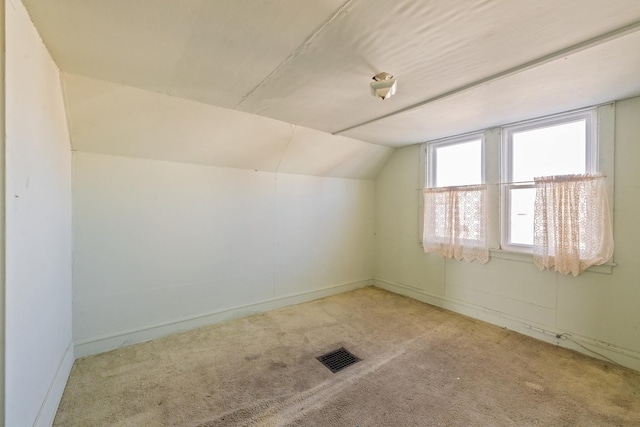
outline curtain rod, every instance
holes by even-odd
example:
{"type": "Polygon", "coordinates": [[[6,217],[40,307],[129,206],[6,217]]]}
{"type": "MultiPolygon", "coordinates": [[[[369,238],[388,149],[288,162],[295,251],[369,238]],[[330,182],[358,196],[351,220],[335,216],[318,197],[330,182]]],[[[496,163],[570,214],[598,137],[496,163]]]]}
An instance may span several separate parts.
{"type": "MultiPolygon", "coordinates": [[[[477,184],[469,184],[469,186],[478,185],[508,185],[529,184],[535,184],[535,181],[531,180],[531,181],[506,182],[493,183],[477,184]]],[[[416,190],[422,191],[425,188],[448,188],[446,187],[425,187],[423,188],[417,188],[416,190]]],[[[600,176],[595,176],[591,178],[598,178],[600,177],[605,178],[608,176],[604,175],[598,175],[600,176]]],[[[451,187],[463,187],[468,185],[464,185],[462,186],[448,186],[451,187]]]]}
{"type": "MultiPolygon", "coordinates": [[[[530,181],[507,182],[493,183],[487,183],[487,185],[505,185],[528,184],[535,184],[535,179],[530,181]]],[[[590,176],[578,175],[574,175],[574,177],[579,177],[583,179],[585,178],[587,179],[606,178],[607,175],[599,175],[590,176]]],[[[564,180],[569,180],[565,176],[561,176],[557,179],[561,181],[564,180]]],[[[557,178],[552,176],[550,177],[544,177],[547,179],[552,179],[557,178]]],[[[570,180],[573,177],[568,176],[570,180]]]]}

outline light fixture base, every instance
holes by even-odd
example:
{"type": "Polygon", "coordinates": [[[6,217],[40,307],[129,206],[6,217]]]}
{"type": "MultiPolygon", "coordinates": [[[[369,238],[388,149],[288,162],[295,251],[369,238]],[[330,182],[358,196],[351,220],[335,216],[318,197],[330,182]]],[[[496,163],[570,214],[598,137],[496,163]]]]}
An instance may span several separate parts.
{"type": "Polygon", "coordinates": [[[370,86],[372,96],[378,97],[384,100],[390,97],[396,93],[397,87],[397,82],[394,76],[390,74],[385,72],[381,72],[373,76],[370,86]]]}

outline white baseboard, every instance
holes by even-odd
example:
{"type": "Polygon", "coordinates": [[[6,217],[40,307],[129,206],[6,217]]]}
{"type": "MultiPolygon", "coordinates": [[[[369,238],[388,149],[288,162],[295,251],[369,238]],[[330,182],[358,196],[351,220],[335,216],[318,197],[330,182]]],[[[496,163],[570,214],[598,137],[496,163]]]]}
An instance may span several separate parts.
{"type": "Polygon", "coordinates": [[[85,340],[75,343],[75,356],[78,358],[100,353],[133,344],[143,342],[177,333],[182,332],[228,320],[313,300],[371,285],[373,284],[371,279],[328,287],[322,289],[271,299],[257,303],[240,306],[202,315],[167,323],[155,325],[147,328],[127,331],[109,336],[85,340]]]}
{"type": "Polygon", "coordinates": [[[420,289],[410,286],[378,279],[373,279],[374,286],[399,294],[442,308],[515,331],[534,338],[582,353],[589,356],[604,360],[608,360],[640,372],[640,352],[620,347],[612,344],[575,334],[569,331],[558,330],[548,326],[534,323],[483,307],[441,296],[431,294],[420,289]]]}
{"type": "Polygon", "coordinates": [[[73,342],[70,342],[61,360],[55,375],[35,420],[33,426],[38,427],[50,427],[53,423],[59,404],[61,399],[75,359],[73,342]]]}

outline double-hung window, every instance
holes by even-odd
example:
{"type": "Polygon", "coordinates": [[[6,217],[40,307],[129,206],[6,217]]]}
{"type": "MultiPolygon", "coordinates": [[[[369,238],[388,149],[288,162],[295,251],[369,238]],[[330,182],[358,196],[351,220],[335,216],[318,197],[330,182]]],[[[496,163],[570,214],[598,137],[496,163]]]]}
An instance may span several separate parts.
{"type": "Polygon", "coordinates": [[[423,223],[422,244],[425,252],[439,253],[448,258],[487,261],[489,249],[533,253],[533,264],[547,268],[560,262],[565,263],[556,270],[565,273],[569,261],[581,263],[578,269],[573,263],[570,270],[574,275],[593,265],[599,265],[611,256],[613,244],[607,203],[605,174],[613,175],[613,106],[593,108],[505,126],[480,133],[426,143],[424,153],[426,170],[423,194],[423,223]],[[578,262],[565,256],[569,254],[579,253],[578,262]],[[600,143],[604,154],[599,166],[600,143]],[[605,236],[601,239],[593,234],[605,236]]]}
{"type": "Polygon", "coordinates": [[[487,263],[489,254],[487,245],[486,226],[486,186],[482,185],[484,181],[484,139],[482,135],[472,135],[451,140],[435,142],[428,145],[427,151],[428,165],[427,188],[423,190],[424,212],[423,249],[427,252],[438,253],[447,258],[464,259],[468,261],[476,260],[487,263]]]}
{"type": "Polygon", "coordinates": [[[597,169],[597,147],[595,110],[591,110],[558,116],[552,118],[533,121],[502,128],[502,184],[501,249],[523,252],[531,252],[533,245],[535,191],[533,180],[537,177],[595,173],[597,169]]]}

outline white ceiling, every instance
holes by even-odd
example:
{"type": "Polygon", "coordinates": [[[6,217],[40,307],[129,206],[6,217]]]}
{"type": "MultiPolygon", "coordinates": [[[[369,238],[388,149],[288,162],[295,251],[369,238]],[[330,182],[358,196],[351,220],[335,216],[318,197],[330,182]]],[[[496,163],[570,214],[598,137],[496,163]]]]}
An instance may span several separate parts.
{"type": "Polygon", "coordinates": [[[67,118],[73,150],[94,153],[199,164],[259,171],[355,179],[374,179],[392,154],[394,149],[342,136],[331,135],[324,132],[263,117],[113,83],[64,73],[63,82],[67,118]]]}
{"type": "Polygon", "coordinates": [[[310,128],[395,147],[529,118],[640,95],[640,0],[399,0],[393,1],[371,0],[232,0],[222,1],[199,0],[22,0],[58,66],[65,72],[259,115],[310,128]],[[398,94],[385,101],[373,98],[367,88],[372,75],[383,70],[398,78],[398,94]]]}

